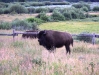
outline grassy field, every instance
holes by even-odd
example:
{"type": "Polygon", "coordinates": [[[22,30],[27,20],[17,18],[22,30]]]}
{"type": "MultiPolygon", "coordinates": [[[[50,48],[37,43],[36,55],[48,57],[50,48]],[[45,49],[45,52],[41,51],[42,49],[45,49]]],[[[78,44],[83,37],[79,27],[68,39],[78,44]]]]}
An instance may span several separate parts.
{"type": "MultiPolygon", "coordinates": [[[[37,16],[39,14],[1,14],[0,17],[0,21],[12,22],[13,20],[17,19],[24,20],[24,19],[37,16]]],[[[52,13],[47,13],[47,15],[50,15],[52,13]]]]}
{"type": "Polygon", "coordinates": [[[63,22],[53,22],[45,23],[39,26],[40,29],[49,29],[63,31],[67,31],[71,33],[77,33],[86,32],[95,33],[99,33],[99,22],[80,22],[76,21],[78,22],[74,21],[67,21],[63,22]]]}
{"type": "MultiPolygon", "coordinates": [[[[55,50],[57,51],[53,54],[54,53],[49,53],[44,47],[40,46],[37,39],[23,39],[20,34],[19,36],[15,37],[14,41],[13,42],[13,37],[9,36],[0,36],[0,75],[99,75],[99,44],[91,45],[93,44],[83,42],[75,41],[74,40],[74,44],[73,48],[71,45],[71,54],[66,54],[66,52],[65,47],[59,48],[55,50]]],[[[44,23],[41,25],[39,25],[39,28],[42,29],[49,29],[63,31],[67,31],[71,33],[77,33],[86,32],[95,33],[99,33],[99,22],[95,22],[87,21],[89,22],[83,21],[67,21],[63,22],[52,22],[44,23]]],[[[11,22],[13,20],[18,16],[19,19],[24,19],[29,17],[27,14],[26,17],[24,15],[20,16],[21,15],[13,16],[13,15],[9,17],[9,16],[1,15],[0,16],[2,16],[3,18],[0,17],[0,20],[11,22]],[[9,18],[12,17],[14,18],[9,18]]],[[[12,30],[0,30],[0,33],[12,33],[12,30]]]]}
{"type": "MultiPolygon", "coordinates": [[[[92,44],[81,42],[74,42],[74,46],[72,47],[71,45],[71,54],[66,54],[65,47],[59,48],[55,50],[57,51],[53,54],[54,53],[49,53],[46,49],[41,46],[39,46],[37,39],[22,39],[20,34],[19,36],[15,37],[15,41],[12,40],[14,39],[10,36],[0,36],[0,75],[99,75],[99,44],[92,45],[92,44]]],[[[7,32],[11,33],[13,31],[9,30],[0,30],[0,32],[2,32],[7,33],[7,32]]]]}

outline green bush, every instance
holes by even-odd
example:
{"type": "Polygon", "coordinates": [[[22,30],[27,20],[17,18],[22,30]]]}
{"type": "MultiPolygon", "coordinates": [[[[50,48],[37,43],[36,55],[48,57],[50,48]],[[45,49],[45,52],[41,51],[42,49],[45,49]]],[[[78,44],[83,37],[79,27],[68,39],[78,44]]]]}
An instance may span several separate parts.
{"type": "Polygon", "coordinates": [[[86,18],[86,16],[82,10],[74,8],[67,8],[62,11],[64,16],[65,16],[66,21],[67,20],[74,19],[82,19],[86,18]]]}
{"type": "Polygon", "coordinates": [[[52,20],[55,21],[64,21],[65,19],[65,17],[59,12],[53,12],[51,16],[52,20]]]}
{"type": "Polygon", "coordinates": [[[87,32],[84,32],[80,34],[75,38],[78,40],[86,42],[92,42],[92,37],[91,37],[87,35],[86,36],[82,34],[91,34],[87,32]]]}
{"type": "Polygon", "coordinates": [[[11,29],[11,24],[8,22],[0,22],[0,29],[8,29],[6,30],[11,29]]]}
{"type": "Polygon", "coordinates": [[[83,7],[82,4],[79,3],[71,5],[76,8],[80,8],[83,7]]]}
{"type": "Polygon", "coordinates": [[[83,11],[79,10],[78,11],[78,15],[79,13],[78,17],[79,19],[83,19],[87,17],[86,16],[83,11]]]}
{"type": "Polygon", "coordinates": [[[38,30],[39,28],[38,29],[38,24],[35,22],[33,22],[32,24],[31,22],[32,30],[38,30]]]}
{"type": "Polygon", "coordinates": [[[72,18],[73,19],[77,19],[79,14],[77,11],[77,8],[76,10],[74,9],[70,11],[72,18]]]}
{"type": "Polygon", "coordinates": [[[46,12],[44,13],[48,12],[48,8],[38,8],[34,11],[37,13],[46,12]]]}
{"type": "Polygon", "coordinates": [[[54,12],[62,12],[60,11],[64,10],[59,7],[55,7],[53,11],[54,12]]]}
{"type": "Polygon", "coordinates": [[[38,25],[44,22],[44,21],[38,18],[29,18],[25,20],[28,21],[30,23],[34,23],[34,22],[38,24],[38,25]]]}
{"type": "Polygon", "coordinates": [[[76,8],[78,8],[87,7],[89,11],[90,9],[90,5],[85,3],[79,3],[71,5],[76,8]]]}
{"type": "Polygon", "coordinates": [[[79,8],[83,11],[88,12],[88,8],[84,6],[81,8],[79,8]]]}
{"type": "Polygon", "coordinates": [[[11,11],[7,8],[4,8],[3,12],[5,13],[3,14],[9,14],[10,12],[11,11]]]}
{"type": "Polygon", "coordinates": [[[19,14],[20,13],[27,13],[28,11],[24,6],[17,4],[13,5],[12,4],[9,8],[10,12],[15,12],[19,14]]]}
{"type": "Polygon", "coordinates": [[[18,30],[27,30],[32,29],[32,24],[27,22],[28,21],[22,20],[15,19],[17,20],[12,21],[12,28],[18,30]]]}
{"type": "Polygon", "coordinates": [[[67,8],[63,10],[63,13],[65,13],[65,15],[68,14],[68,18],[71,19],[77,19],[79,14],[80,13],[78,13],[76,8],[67,8]],[[66,14],[66,12],[67,12],[67,13],[66,14]]]}
{"type": "Polygon", "coordinates": [[[52,13],[53,12],[55,8],[48,8],[48,11],[52,13]]]}
{"type": "Polygon", "coordinates": [[[4,12],[3,8],[0,8],[0,14],[3,14],[4,12]]]}
{"type": "Polygon", "coordinates": [[[35,17],[39,18],[45,22],[49,21],[49,17],[45,14],[47,13],[40,13],[35,17]]]}
{"type": "Polygon", "coordinates": [[[70,11],[66,11],[64,12],[63,13],[63,14],[66,20],[68,20],[72,19],[72,15],[71,15],[70,11]]]}
{"type": "Polygon", "coordinates": [[[30,13],[35,13],[36,9],[34,8],[27,8],[29,14],[30,13]]]}
{"type": "Polygon", "coordinates": [[[99,6],[96,6],[91,10],[95,11],[99,11],[99,6]]]}
{"type": "Polygon", "coordinates": [[[3,2],[0,2],[0,8],[4,8],[8,7],[8,4],[3,2]]]}

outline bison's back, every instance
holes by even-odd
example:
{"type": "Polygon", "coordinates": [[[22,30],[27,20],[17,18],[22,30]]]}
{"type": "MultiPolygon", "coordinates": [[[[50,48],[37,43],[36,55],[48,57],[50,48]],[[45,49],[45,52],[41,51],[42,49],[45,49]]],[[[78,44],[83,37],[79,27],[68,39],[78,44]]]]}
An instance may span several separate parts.
{"type": "Polygon", "coordinates": [[[67,43],[70,43],[70,37],[72,39],[71,35],[69,33],[56,31],[48,30],[47,33],[46,37],[48,41],[48,43],[50,43],[56,47],[61,47],[67,43]]]}
{"type": "Polygon", "coordinates": [[[22,37],[23,38],[37,38],[37,34],[35,33],[38,33],[39,32],[35,30],[32,30],[28,31],[24,31],[27,32],[23,34],[22,37]],[[33,33],[34,33],[36,34],[30,34],[33,33]]]}

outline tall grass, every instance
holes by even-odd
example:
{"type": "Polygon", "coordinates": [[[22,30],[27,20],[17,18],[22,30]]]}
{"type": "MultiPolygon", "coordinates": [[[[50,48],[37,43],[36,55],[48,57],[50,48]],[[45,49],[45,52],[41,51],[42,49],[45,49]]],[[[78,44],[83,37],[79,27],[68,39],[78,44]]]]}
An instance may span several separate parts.
{"type": "MultiPolygon", "coordinates": [[[[99,44],[92,45],[92,44],[82,42],[78,42],[74,41],[74,47],[71,47],[71,54],[66,54],[65,49],[65,47],[60,48],[56,49],[56,51],[53,56],[53,53],[49,53],[46,49],[39,45],[38,40],[36,39],[25,39],[21,38],[21,35],[17,36],[13,42],[13,39],[11,37],[5,36],[0,36],[0,74],[3,75],[42,75],[40,74],[45,75],[99,75],[99,58],[98,60],[99,54],[99,44]]],[[[12,31],[0,30],[0,32],[8,32],[10,33],[12,31]]]]}

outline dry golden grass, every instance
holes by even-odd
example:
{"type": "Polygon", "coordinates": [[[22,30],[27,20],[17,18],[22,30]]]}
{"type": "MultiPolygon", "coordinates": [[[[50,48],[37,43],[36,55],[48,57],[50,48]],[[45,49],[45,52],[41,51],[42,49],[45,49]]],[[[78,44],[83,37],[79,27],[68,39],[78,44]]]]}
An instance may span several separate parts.
{"type": "MultiPolygon", "coordinates": [[[[12,22],[13,20],[18,19],[22,20],[28,18],[37,16],[39,14],[11,14],[13,15],[9,14],[1,14],[0,17],[0,21],[12,22]]],[[[50,15],[52,13],[47,13],[47,15],[50,15]]]]}
{"type": "Polygon", "coordinates": [[[99,15],[99,12],[89,12],[90,15],[99,15]]]}
{"type": "Polygon", "coordinates": [[[10,22],[16,19],[17,19],[17,18],[22,20],[27,18],[36,16],[38,14],[12,14],[14,15],[7,14],[3,14],[1,15],[0,16],[0,21],[3,21],[10,22]]]}
{"type": "MultiPolygon", "coordinates": [[[[3,21],[10,22],[16,19],[17,18],[22,20],[28,18],[37,16],[39,14],[1,14],[0,17],[0,21],[3,21]]],[[[99,15],[99,12],[89,12],[90,15],[99,15]]],[[[51,15],[51,13],[47,13],[47,15],[51,15]]]]}
{"type": "MultiPolygon", "coordinates": [[[[15,37],[15,41],[10,37],[12,36],[0,36],[0,75],[41,75],[39,74],[46,75],[99,75],[99,44],[97,44],[93,45],[89,43],[79,42],[74,42],[74,46],[72,47],[71,48],[71,54],[66,54],[66,52],[65,47],[59,48],[55,50],[57,51],[53,54],[54,53],[49,53],[46,49],[39,45],[39,42],[38,44],[37,39],[22,39],[20,34],[19,36],[15,37]]],[[[1,30],[1,32],[10,32],[12,31],[1,30]]]]}

